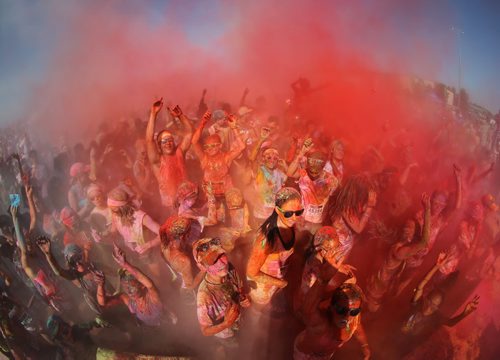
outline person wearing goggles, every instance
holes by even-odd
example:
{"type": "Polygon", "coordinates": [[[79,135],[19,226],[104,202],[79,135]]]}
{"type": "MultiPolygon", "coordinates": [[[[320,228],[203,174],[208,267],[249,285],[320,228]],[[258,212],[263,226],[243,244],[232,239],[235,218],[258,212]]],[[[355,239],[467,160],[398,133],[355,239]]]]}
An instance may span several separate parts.
{"type": "Polygon", "coordinates": [[[328,280],[321,277],[308,292],[302,308],[306,327],[295,339],[293,360],[327,360],[332,358],[338,349],[346,343],[354,336],[360,342],[364,360],[369,359],[371,355],[370,349],[364,329],[361,323],[361,314],[363,299],[362,291],[357,285],[350,283],[345,283],[335,289],[331,297],[329,305],[325,308],[321,303],[328,280]]]}

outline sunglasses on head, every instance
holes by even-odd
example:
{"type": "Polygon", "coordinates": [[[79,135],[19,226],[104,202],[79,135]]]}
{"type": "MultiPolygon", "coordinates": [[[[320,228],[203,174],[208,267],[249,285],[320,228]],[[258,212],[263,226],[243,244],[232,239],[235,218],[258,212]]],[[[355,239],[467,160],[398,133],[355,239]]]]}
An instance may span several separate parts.
{"type": "Polygon", "coordinates": [[[361,308],[355,308],[351,309],[346,307],[335,307],[335,310],[338,315],[346,316],[347,315],[354,317],[360,314],[361,308]]]}
{"type": "Polygon", "coordinates": [[[295,213],[295,216],[299,217],[300,216],[304,213],[304,209],[302,209],[294,211],[286,211],[277,206],[277,209],[282,213],[285,218],[291,218],[295,213]]]}
{"type": "Polygon", "coordinates": [[[196,251],[199,252],[203,252],[207,251],[210,247],[215,246],[220,246],[220,239],[218,238],[214,238],[209,241],[199,245],[196,247],[196,251]]]}

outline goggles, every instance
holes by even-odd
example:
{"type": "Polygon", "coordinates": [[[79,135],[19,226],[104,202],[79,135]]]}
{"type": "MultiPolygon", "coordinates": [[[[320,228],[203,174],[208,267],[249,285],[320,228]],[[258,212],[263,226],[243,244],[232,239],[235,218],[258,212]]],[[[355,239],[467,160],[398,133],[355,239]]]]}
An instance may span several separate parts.
{"type": "Polygon", "coordinates": [[[361,308],[355,308],[351,309],[346,307],[335,307],[335,311],[338,315],[347,316],[347,315],[353,317],[357,316],[360,314],[361,308]]]}
{"type": "Polygon", "coordinates": [[[213,143],[209,144],[205,144],[204,147],[203,145],[204,149],[210,149],[218,147],[222,146],[221,145],[221,143],[213,143]]]}
{"type": "Polygon", "coordinates": [[[196,251],[199,252],[205,252],[211,248],[209,247],[216,246],[220,246],[221,244],[220,239],[218,238],[214,238],[209,241],[199,245],[196,247],[196,251]]]}

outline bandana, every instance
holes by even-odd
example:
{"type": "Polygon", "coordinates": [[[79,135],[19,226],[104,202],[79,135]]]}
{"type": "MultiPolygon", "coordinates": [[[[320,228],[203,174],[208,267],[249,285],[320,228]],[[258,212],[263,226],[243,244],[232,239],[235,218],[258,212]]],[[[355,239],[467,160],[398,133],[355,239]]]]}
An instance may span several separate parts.
{"type": "Polygon", "coordinates": [[[277,192],[275,196],[275,204],[283,204],[289,200],[292,199],[301,199],[301,195],[300,194],[295,188],[289,187],[284,187],[277,192]]]}

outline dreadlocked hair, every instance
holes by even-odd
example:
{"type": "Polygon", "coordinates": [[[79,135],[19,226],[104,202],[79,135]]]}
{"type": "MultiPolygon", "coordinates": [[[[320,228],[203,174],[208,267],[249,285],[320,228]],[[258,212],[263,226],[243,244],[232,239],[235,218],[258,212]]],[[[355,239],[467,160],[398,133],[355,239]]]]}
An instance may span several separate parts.
{"type": "MultiPolygon", "coordinates": [[[[271,215],[267,218],[261,226],[260,231],[265,237],[268,244],[273,248],[279,230],[277,224],[278,217],[277,210],[274,210],[271,215]]],[[[287,202],[291,200],[301,200],[302,198],[300,193],[296,189],[289,187],[284,187],[277,192],[275,198],[275,206],[280,208],[287,202]]]]}
{"type": "Polygon", "coordinates": [[[327,202],[324,221],[323,223],[327,225],[332,223],[336,219],[340,218],[344,213],[359,213],[368,199],[368,193],[375,188],[373,181],[365,174],[352,175],[332,194],[327,202]]]}

